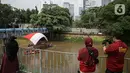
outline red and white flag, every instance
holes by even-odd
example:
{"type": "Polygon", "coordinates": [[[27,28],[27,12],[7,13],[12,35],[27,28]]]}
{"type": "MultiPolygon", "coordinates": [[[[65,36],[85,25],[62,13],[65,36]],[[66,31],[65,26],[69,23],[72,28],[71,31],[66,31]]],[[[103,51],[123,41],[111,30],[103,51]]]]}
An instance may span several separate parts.
{"type": "Polygon", "coordinates": [[[48,41],[47,37],[43,34],[41,33],[30,33],[32,34],[25,35],[24,38],[26,38],[31,41],[35,46],[41,38],[45,38],[46,41],[48,41]]]}

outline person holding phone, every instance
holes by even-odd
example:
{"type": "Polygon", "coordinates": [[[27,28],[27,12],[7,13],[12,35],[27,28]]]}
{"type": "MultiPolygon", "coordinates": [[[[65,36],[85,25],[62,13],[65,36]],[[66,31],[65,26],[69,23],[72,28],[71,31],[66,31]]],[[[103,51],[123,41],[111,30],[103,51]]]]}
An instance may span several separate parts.
{"type": "Polygon", "coordinates": [[[108,55],[106,62],[106,72],[104,73],[123,73],[124,62],[124,58],[126,53],[128,49],[127,45],[122,41],[120,39],[120,35],[115,35],[113,36],[113,40],[114,42],[112,44],[108,45],[104,45],[103,49],[104,53],[108,55]]]}

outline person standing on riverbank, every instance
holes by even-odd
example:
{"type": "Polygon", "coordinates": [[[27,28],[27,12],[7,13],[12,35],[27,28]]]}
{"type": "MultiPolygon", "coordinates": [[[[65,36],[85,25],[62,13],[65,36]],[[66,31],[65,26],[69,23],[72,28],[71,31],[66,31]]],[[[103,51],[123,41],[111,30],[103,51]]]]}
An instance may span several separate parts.
{"type": "Polygon", "coordinates": [[[93,46],[93,42],[92,38],[88,37],[86,38],[85,39],[85,48],[80,49],[78,55],[78,59],[80,62],[80,66],[79,64],[80,68],[80,73],[96,73],[96,64],[98,64],[98,58],[97,60],[98,54],[98,50],[95,48],[91,46],[93,46]]]}
{"type": "Polygon", "coordinates": [[[119,35],[115,35],[113,38],[113,41],[115,41],[111,44],[107,46],[104,46],[103,49],[104,53],[108,55],[106,63],[107,64],[106,67],[106,72],[104,73],[123,73],[124,59],[124,57],[128,49],[127,45],[123,42],[120,40],[120,36],[119,35]]]}
{"type": "Polygon", "coordinates": [[[4,55],[2,59],[2,63],[0,71],[0,73],[17,73],[18,70],[19,72],[19,64],[17,56],[17,54],[19,47],[17,41],[15,39],[17,38],[14,36],[13,36],[9,37],[9,38],[5,44],[5,51],[4,55]]]}

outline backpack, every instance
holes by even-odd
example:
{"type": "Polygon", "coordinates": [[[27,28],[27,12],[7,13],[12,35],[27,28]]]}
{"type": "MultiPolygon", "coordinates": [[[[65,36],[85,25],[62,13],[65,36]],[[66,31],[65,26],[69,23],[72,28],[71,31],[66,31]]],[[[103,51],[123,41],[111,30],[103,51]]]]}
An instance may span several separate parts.
{"type": "Polygon", "coordinates": [[[95,57],[95,54],[93,50],[91,48],[93,47],[87,47],[89,55],[94,59],[94,63],[97,64],[99,63],[99,61],[97,57],[95,57]]]}

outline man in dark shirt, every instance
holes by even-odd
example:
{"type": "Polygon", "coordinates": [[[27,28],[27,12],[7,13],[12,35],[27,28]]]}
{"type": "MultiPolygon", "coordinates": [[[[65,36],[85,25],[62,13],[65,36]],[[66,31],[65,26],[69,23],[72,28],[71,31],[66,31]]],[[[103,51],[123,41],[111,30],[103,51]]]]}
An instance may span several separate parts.
{"type": "Polygon", "coordinates": [[[19,46],[16,40],[15,41],[16,37],[15,36],[11,36],[7,41],[5,44],[5,51],[2,59],[2,63],[0,71],[0,73],[17,73],[15,72],[19,71],[19,64],[17,55],[19,48],[19,46]]]}

